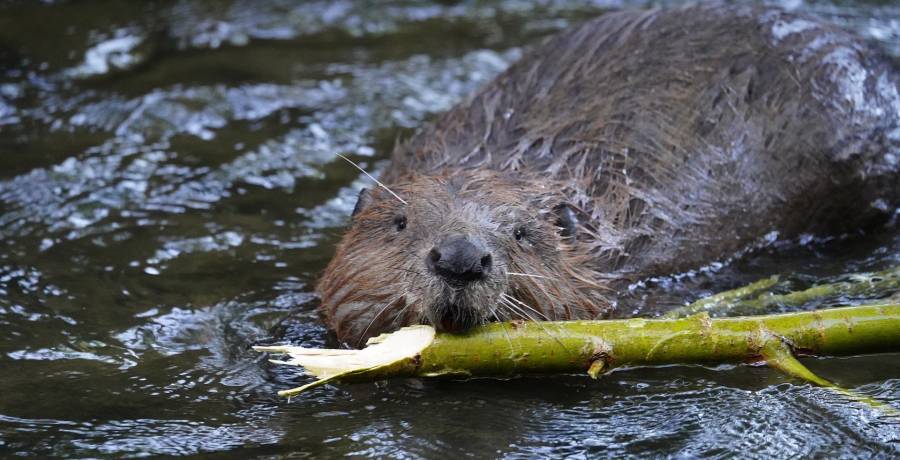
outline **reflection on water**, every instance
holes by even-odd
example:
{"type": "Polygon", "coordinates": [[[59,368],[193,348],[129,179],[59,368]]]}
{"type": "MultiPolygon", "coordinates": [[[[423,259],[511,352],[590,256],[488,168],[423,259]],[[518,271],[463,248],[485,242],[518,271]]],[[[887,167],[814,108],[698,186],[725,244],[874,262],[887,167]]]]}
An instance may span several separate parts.
{"type": "MultiPolygon", "coordinates": [[[[366,2],[205,1],[185,2],[12,2],[0,7],[0,345],[0,455],[105,456],[223,452],[239,457],[290,454],[396,456],[702,455],[815,456],[888,454],[900,444],[900,422],[883,419],[826,391],[794,382],[764,368],[678,366],[618,371],[596,383],[577,376],[460,382],[402,381],[324,389],[288,403],[274,396],[275,390],[306,381],[293,370],[273,367],[247,349],[251,343],[285,338],[310,347],[330,343],[312,308],[311,285],[329,257],[363,179],[332,154],[338,151],[377,171],[394,141],[489,80],[540,37],[622,5],[615,1],[390,2],[374,7],[366,2]]],[[[831,241],[776,242],[750,257],[706,273],[656,280],[634,293],[622,315],[648,314],[776,272],[791,273],[791,287],[801,287],[847,271],[874,270],[900,263],[900,237],[893,226],[880,233],[831,241]]],[[[787,1],[787,5],[828,17],[870,38],[895,57],[900,55],[900,8],[884,1],[854,5],[787,1]]],[[[823,376],[900,406],[900,355],[812,361],[823,376]]]]}

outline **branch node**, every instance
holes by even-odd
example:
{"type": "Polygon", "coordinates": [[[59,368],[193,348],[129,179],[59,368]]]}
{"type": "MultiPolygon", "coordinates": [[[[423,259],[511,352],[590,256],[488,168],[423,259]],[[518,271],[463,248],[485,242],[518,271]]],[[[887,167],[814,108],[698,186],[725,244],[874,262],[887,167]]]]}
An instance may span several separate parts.
{"type": "Polygon", "coordinates": [[[587,372],[590,377],[595,380],[599,379],[600,374],[604,373],[607,369],[606,362],[603,358],[597,358],[592,361],[589,367],[587,372]]]}

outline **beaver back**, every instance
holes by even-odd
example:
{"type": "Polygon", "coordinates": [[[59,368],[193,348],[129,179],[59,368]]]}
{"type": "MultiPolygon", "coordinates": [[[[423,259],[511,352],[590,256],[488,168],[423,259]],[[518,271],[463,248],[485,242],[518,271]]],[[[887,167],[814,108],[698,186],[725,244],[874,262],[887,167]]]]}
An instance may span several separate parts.
{"type": "Polygon", "coordinates": [[[586,230],[580,237],[600,272],[642,276],[690,269],[731,254],[767,234],[788,237],[804,232],[843,232],[897,206],[900,189],[900,102],[897,73],[861,40],[837,28],[775,9],[702,5],[677,9],[611,13],[551,38],[529,52],[495,80],[395,149],[387,181],[402,181],[411,174],[437,174],[448,167],[491,170],[564,182],[566,194],[586,230]]]}

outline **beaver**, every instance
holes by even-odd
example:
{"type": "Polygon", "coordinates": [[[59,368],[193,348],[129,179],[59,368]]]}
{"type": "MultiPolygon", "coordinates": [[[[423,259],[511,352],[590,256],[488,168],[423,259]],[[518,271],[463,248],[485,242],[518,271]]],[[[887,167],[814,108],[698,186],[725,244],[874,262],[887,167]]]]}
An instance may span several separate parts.
{"type": "Polygon", "coordinates": [[[349,228],[317,286],[324,320],[342,341],[358,346],[368,337],[406,325],[427,323],[442,331],[459,332],[485,322],[514,319],[557,320],[600,318],[616,306],[617,293],[636,280],[694,269],[750,248],[766,235],[836,234],[864,226],[895,212],[900,194],[900,105],[897,71],[880,53],[849,33],[814,19],[768,7],[707,5],[610,13],[546,39],[483,88],[395,147],[381,186],[360,191],[349,228]]]}

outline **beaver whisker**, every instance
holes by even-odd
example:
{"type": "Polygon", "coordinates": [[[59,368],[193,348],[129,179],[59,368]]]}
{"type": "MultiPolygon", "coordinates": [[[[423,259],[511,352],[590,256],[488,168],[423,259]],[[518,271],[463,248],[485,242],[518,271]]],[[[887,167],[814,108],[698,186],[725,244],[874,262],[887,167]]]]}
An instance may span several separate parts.
{"type": "Polygon", "coordinates": [[[357,344],[357,348],[361,345],[362,339],[367,336],[365,335],[378,318],[382,314],[392,305],[397,301],[404,297],[406,294],[405,292],[400,294],[392,300],[384,305],[380,311],[374,316],[368,325],[363,331],[357,344]]]}
{"type": "Polygon", "coordinates": [[[501,303],[507,307],[510,313],[511,313],[510,318],[514,317],[520,320],[525,320],[533,322],[539,322],[531,314],[523,310],[519,307],[505,300],[501,303]]]}
{"type": "Polygon", "coordinates": [[[395,270],[400,271],[407,273],[413,274],[419,276],[423,276],[425,275],[421,272],[413,269],[401,267],[390,267],[395,270]]]}
{"type": "Polygon", "coordinates": [[[495,309],[492,314],[497,321],[500,325],[500,326],[503,331],[511,351],[514,348],[511,339],[504,323],[500,318],[498,314],[498,310],[495,309]]]}
{"type": "Polygon", "coordinates": [[[398,319],[402,319],[405,314],[409,309],[412,303],[406,302],[404,307],[402,308],[396,313],[394,317],[395,319],[395,324],[398,319]]]}
{"type": "Polygon", "coordinates": [[[558,336],[554,334],[546,327],[542,321],[539,321],[533,317],[527,312],[516,306],[507,299],[517,300],[504,294],[505,298],[501,298],[501,305],[505,305],[510,308],[513,312],[517,312],[536,324],[541,327],[542,331],[555,341],[562,347],[565,349],[565,345],[561,341],[558,336]]]}
{"type": "Polygon", "coordinates": [[[510,317],[511,318],[515,316],[533,321],[536,321],[528,312],[524,311],[519,307],[514,304],[503,298],[499,298],[500,302],[499,305],[502,306],[507,307],[512,314],[510,317]]]}
{"type": "Polygon", "coordinates": [[[511,272],[507,272],[507,275],[520,276],[537,278],[553,280],[555,281],[558,279],[550,277],[542,275],[531,274],[525,273],[511,272]]]}
{"type": "Polygon", "coordinates": [[[541,321],[537,319],[525,310],[511,302],[506,298],[501,298],[501,304],[509,307],[512,312],[517,314],[527,319],[540,325],[548,334],[552,336],[549,332],[543,325],[541,321]]]}
{"type": "Polygon", "coordinates": [[[339,153],[335,152],[335,155],[347,161],[356,168],[372,180],[379,186],[383,188],[401,202],[405,205],[409,204],[384,184],[370,174],[357,164],[345,156],[339,153]]]}
{"type": "Polygon", "coordinates": [[[543,317],[545,321],[550,321],[550,318],[548,316],[534,308],[515,298],[505,293],[500,295],[505,298],[515,302],[524,307],[543,317]]]}

